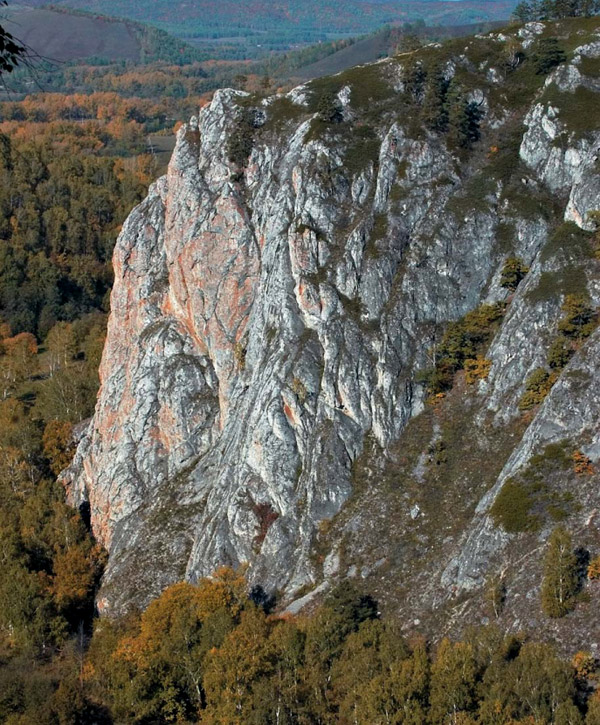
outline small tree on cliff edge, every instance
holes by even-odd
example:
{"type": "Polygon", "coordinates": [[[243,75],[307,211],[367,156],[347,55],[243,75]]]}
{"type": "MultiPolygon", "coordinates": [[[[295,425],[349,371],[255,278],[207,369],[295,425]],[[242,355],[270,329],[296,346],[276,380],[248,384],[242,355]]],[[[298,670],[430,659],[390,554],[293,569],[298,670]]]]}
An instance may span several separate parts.
{"type": "Polygon", "coordinates": [[[575,604],[574,598],[578,588],[577,559],[572,546],[571,536],[565,528],[561,526],[555,529],[549,539],[544,559],[544,575],[542,584],[541,597],[542,609],[549,616],[555,618],[562,617],[574,608],[575,604]]]}
{"type": "Polygon", "coordinates": [[[537,50],[533,53],[532,58],[536,74],[541,75],[547,75],[553,68],[566,61],[566,54],[559,44],[557,38],[550,37],[540,39],[537,50]]]}
{"type": "Polygon", "coordinates": [[[331,92],[325,92],[319,99],[317,111],[320,120],[325,123],[340,123],[343,119],[343,115],[341,105],[337,96],[331,92]]]}

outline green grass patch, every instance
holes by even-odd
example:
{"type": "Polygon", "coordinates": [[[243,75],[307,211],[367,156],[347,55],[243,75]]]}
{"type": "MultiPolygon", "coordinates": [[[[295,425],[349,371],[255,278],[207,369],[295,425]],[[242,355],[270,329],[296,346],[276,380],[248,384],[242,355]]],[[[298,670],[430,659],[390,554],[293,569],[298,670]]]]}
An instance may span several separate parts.
{"type": "Polygon", "coordinates": [[[568,132],[574,134],[576,138],[587,137],[600,128],[600,93],[591,90],[582,86],[577,87],[574,92],[561,92],[555,84],[551,84],[545,91],[541,99],[559,110],[559,120],[565,124],[568,132]]]}
{"type": "Polygon", "coordinates": [[[389,198],[390,202],[394,205],[400,204],[403,200],[407,198],[409,194],[409,190],[405,187],[397,183],[392,186],[389,194],[389,198]]]}
{"type": "Polygon", "coordinates": [[[539,519],[530,513],[533,505],[531,494],[528,489],[520,483],[509,479],[503,486],[490,510],[491,515],[497,526],[501,526],[509,533],[518,533],[539,528],[539,519]]]}
{"type": "Polygon", "coordinates": [[[541,262],[546,262],[560,255],[568,261],[579,261],[587,259],[592,259],[594,256],[594,250],[592,244],[594,233],[580,229],[574,222],[569,221],[562,224],[556,229],[543,249],[540,256],[541,262]]]}
{"type": "Polygon", "coordinates": [[[387,101],[393,95],[393,91],[388,81],[384,76],[385,66],[377,63],[364,66],[360,66],[349,69],[337,75],[316,79],[310,82],[309,87],[312,93],[309,106],[312,113],[317,111],[320,98],[327,94],[337,95],[346,86],[351,88],[350,105],[353,111],[364,111],[370,109],[372,105],[387,101]]]}
{"type": "Polygon", "coordinates": [[[541,274],[536,287],[530,290],[527,295],[527,299],[532,303],[536,303],[543,302],[558,298],[563,295],[570,294],[576,294],[586,287],[586,276],[583,268],[573,265],[568,265],[556,271],[546,271],[541,274]]]}
{"type": "Polygon", "coordinates": [[[565,478],[572,467],[572,447],[567,440],[546,446],[542,451],[531,458],[527,467],[505,483],[489,511],[497,526],[502,526],[509,534],[537,530],[544,521],[562,521],[577,508],[573,494],[565,488],[565,478]]]}
{"type": "Polygon", "coordinates": [[[600,28],[600,23],[597,16],[582,18],[566,18],[556,21],[546,22],[544,31],[539,37],[556,37],[560,39],[562,48],[571,56],[575,48],[588,43],[597,39],[596,35],[600,28]]]}
{"type": "Polygon", "coordinates": [[[372,104],[376,104],[387,101],[392,94],[392,89],[388,81],[385,79],[383,74],[384,66],[377,64],[351,69],[342,74],[346,84],[351,86],[351,109],[358,111],[365,110],[371,107],[372,104]]]}
{"type": "Polygon", "coordinates": [[[371,231],[370,238],[371,242],[373,242],[382,239],[387,235],[388,229],[388,217],[386,213],[379,213],[375,214],[371,231]]]}
{"type": "Polygon", "coordinates": [[[490,150],[490,159],[485,172],[488,173],[495,179],[506,184],[519,169],[521,164],[519,156],[519,150],[524,130],[522,123],[520,122],[515,124],[500,137],[494,145],[495,151],[490,150]]]}
{"type": "Polygon", "coordinates": [[[504,61],[503,53],[504,49],[504,43],[499,42],[487,37],[480,38],[474,37],[469,39],[466,55],[472,63],[478,66],[483,62],[488,62],[489,67],[499,67],[504,61]]]}
{"type": "Polygon", "coordinates": [[[541,184],[534,188],[530,185],[525,186],[522,181],[523,176],[529,176],[530,172],[520,165],[514,175],[504,189],[503,198],[508,201],[516,214],[522,218],[536,220],[541,218],[550,221],[561,215],[564,207],[561,207],[556,195],[549,191],[547,187],[541,184]]]}
{"type": "Polygon", "coordinates": [[[267,108],[267,121],[263,128],[276,131],[282,129],[286,125],[293,122],[298,123],[307,112],[305,108],[296,104],[288,97],[282,96],[274,100],[267,108]]]}
{"type": "Polygon", "coordinates": [[[595,58],[587,56],[582,55],[580,62],[577,67],[583,75],[591,77],[596,78],[600,77],[600,57],[595,58]]]}
{"type": "Polygon", "coordinates": [[[346,149],[344,156],[344,167],[352,176],[356,176],[366,169],[371,162],[376,164],[378,160],[380,147],[380,141],[374,128],[370,125],[356,126],[350,134],[350,143],[346,149]]]}
{"type": "Polygon", "coordinates": [[[490,197],[494,194],[496,187],[494,180],[488,175],[487,169],[472,177],[467,183],[462,192],[451,197],[447,205],[447,209],[457,217],[461,219],[478,211],[484,212],[489,210],[491,202],[490,197]]]}
{"type": "Polygon", "coordinates": [[[558,468],[563,470],[569,468],[572,462],[569,446],[566,441],[563,441],[547,445],[541,453],[535,455],[530,459],[526,475],[534,475],[538,473],[542,473],[546,467],[558,468]]]}
{"type": "Polygon", "coordinates": [[[328,279],[328,273],[326,267],[319,267],[316,273],[310,273],[306,275],[306,279],[311,283],[316,286],[325,283],[328,279]]]}
{"type": "Polygon", "coordinates": [[[360,325],[362,316],[365,311],[362,303],[359,298],[350,298],[340,293],[340,299],[346,315],[360,325]]]}
{"type": "Polygon", "coordinates": [[[514,223],[502,222],[497,225],[496,230],[494,248],[496,253],[504,255],[514,252],[515,247],[516,229],[514,223]]]}
{"type": "Polygon", "coordinates": [[[307,144],[314,141],[322,140],[330,129],[332,125],[315,116],[311,121],[308,129],[304,137],[304,143],[307,144]]]}

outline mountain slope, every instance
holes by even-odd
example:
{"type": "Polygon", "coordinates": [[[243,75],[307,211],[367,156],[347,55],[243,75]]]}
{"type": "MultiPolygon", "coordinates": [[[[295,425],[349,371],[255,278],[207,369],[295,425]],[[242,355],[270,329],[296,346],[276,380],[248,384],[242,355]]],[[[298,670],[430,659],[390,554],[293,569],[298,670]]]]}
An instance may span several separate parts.
{"type": "MultiPolygon", "coordinates": [[[[299,68],[294,74],[298,79],[307,80],[341,72],[353,66],[370,63],[393,54],[406,32],[398,29],[386,29],[357,40],[351,44],[319,60],[299,68]]],[[[428,42],[444,40],[449,38],[473,35],[477,33],[491,30],[493,24],[487,24],[456,26],[441,26],[433,28],[427,26],[415,27],[410,33],[421,39],[424,45],[428,42]]]]}
{"type": "Polygon", "coordinates": [[[139,23],[127,22],[109,17],[69,11],[65,8],[55,9],[12,6],[5,12],[7,29],[41,57],[54,62],[65,62],[81,59],[95,58],[110,61],[128,60],[138,63],[165,60],[172,62],[190,62],[195,59],[196,51],[190,46],[155,28],[146,27],[139,23]]]}
{"type": "MultiPolygon", "coordinates": [[[[250,581],[289,600],[323,591],[339,577],[358,577],[386,609],[435,632],[443,610],[451,628],[482,619],[482,594],[489,574],[501,574],[506,591],[505,626],[549,627],[534,601],[541,576],[540,551],[557,520],[567,522],[578,546],[593,553],[600,548],[597,521],[600,399],[597,312],[600,297],[598,248],[587,213],[599,208],[597,92],[600,87],[600,19],[553,24],[532,23],[520,29],[435,46],[306,84],[287,95],[262,100],[240,92],[218,90],[211,104],[181,129],[169,170],[126,222],[115,251],[115,283],[96,414],[64,479],[72,503],[90,505],[94,532],[111,553],[99,604],[106,613],[144,604],[171,581],[210,574],[218,565],[248,562],[250,581]]],[[[574,644],[599,633],[593,615],[599,593],[591,591],[592,602],[550,630],[574,644]]]]}
{"type": "Polygon", "coordinates": [[[291,0],[277,4],[245,0],[241,2],[216,2],[209,0],[173,3],[166,0],[143,2],[139,0],[61,0],[58,5],[76,8],[153,24],[183,37],[210,38],[254,37],[257,44],[287,44],[315,42],[326,38],[331,34],[354,35],[372,31],[387,23],[398,23],[425,17],[428,24],[453,24],[508,19],[515,4],[509,0],[463,1],[459,3],[442,0],[433,2],[428,0],[390,0],[386,2],[372,2],[368,0],[352,0],[341,4],[335,0],[320,2],[313,0],[291,0]]]}

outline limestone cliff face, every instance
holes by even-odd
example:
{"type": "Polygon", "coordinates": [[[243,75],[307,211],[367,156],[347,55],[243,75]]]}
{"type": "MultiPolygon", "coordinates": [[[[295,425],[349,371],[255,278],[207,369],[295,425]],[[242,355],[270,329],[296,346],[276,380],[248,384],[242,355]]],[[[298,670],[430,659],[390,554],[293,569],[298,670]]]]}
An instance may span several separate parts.
{"type": "MultiPolygon", "coordinates": [[[[483,141],[469,154],[451,149],[446,138],[415,127],[414,107],[403,104],[402,56],[299,88],[289,94],[260,101],[240,92],[218,90],[211,104],[181,129],[167,175],[156,182],[123,227],[114,255],[115,282],[96,413],[64,480],[73,503],[90,502],[93,531],[111,553],[99,604],[107,612],[146,602],[173,580],[205,576],[220,565],[248,562],[251,581],[290,599],[302,588],[324,587],[337,576],[386,577],[393,545],[376,523],[389,507],[376,472],[401,453],[406,424],[424,410],[426,395],[414,374],[430,365],[444,326],[485,302],[507,301],[507,311],[486,356],[492,363],[489,377],[469,392],[477,412],[476,428],[488,421],[499,430],[523,420],[517,406],[528,375],[545,361],[564,292],[559,284],[548,296],[533,294],[543,277],[580,263],[546,252],[553,229],[565,219],[587,228],[587,212],[600,207],[600,186],[596,169],[599,134],[571,132],[550,92],[568,95],[597,83],[578,70],[582,59],[600,56],[600,41],[583,39],[572,61],[557,69],[517,110],[507,108],[505,94],[515,80],[492,61],[472,60],[469,54],[482,43],[501,54],[509,39],[503,35],[465,41],[465,49],[446,58],[445,70],[483,110],[483,141]],[[513,296],[499,285],[501,267],[510,251],[531,268],[513,296]],[[315,100],[330,89],[336,93],[345,120],[327,125],[316,114],[315,100]],[[248,161],[230,161],[232,144],[241,137],[252,139],[248,161]],[[378,560],[359,566],[369,532],[379,537],[378,560]],[[509,177],[496,160],[514,148],[509,177]],[[357,460],[365,462],[369,450],[378,453],[357,478],[357,460]]],[[[496,480],[472,482],[463,528],[435,550],[426,585],[413,580],[419,606],[427,606],[481,586],[491,562],[515,541],[486,514],[502,484],[548,442],[575,438],[593,462],[600,457],[599,335],[595,334],[575,355],[543,404],[522,424],[496,480]]],[[[418,538],[427,522],[422,506],[411,501],[395,517],[393,526],[418,538]]],[[[596,305],[600,300],[596,261],[579,265],[581,283],[596,305]]],[[[541,30],[535,23],[515,37],[527,47],[541,30]]]]}

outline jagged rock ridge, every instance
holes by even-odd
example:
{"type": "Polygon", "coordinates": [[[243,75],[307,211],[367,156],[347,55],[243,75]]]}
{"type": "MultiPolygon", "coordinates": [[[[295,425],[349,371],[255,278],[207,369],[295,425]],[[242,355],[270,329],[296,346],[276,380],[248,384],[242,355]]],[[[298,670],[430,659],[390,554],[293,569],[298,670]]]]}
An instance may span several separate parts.
{"type": "MultiPolygon", "coordinates": [[[[73,503],[90,502],[94,533],[111,552],[100,600],[103,611],[122,611],[129,603],[144,604],[172,581],[206,575],[220,565],[248,562],[251,581],[288,598],[342,575],[386,582],[395,545],[377,525],[390,507],[376,477],[401,455],[405,426],[426,408],[425,391],[414,375],[427,366],[445,325],[484,303],[507,302],[506,314],[485,356],[492,362],[489,377],[463,394],[472,402],[472,425],[501,430],[521,425],[494,480],[467,481],[462,525],[429,555],[426,580],[405,581],[421,611],[481,586],[491,565],[524,545],[498,527],[487,512],[502,485],[547,443],[572,439],[593,462],[599,460],[599,333],[594,334],[573,358],[546,399],[525,424],[517,406],[528,374],[544,363],[564,294],[561,271],[577,269],[594,305],[600,301],[597,262],[572,258],[569,251],[549,254],[553,229],[566,219],[589,229],[588,212],[600,207],[600,187],[596,167],[600,134],[593,128],[571,131],[563,100],[599,87],[589,68],[600,55],[600,27],[567,28],[569,41],[579,33],[572,58],[543,81],[525,69],[508,74],[502,64],[506,47],[517,41],[526,53],[545,26],[533,22],[513,35],[501,34],[420,50],[424,64],[444,59],[444,70],[484,112],[483,139],[470,154],[450,147],[447,137],[423,130],[406,101],[401,69],[414,59],[404,55],[303,86],[286,95],[260,101],[238,91],[217,91],[211,104],[180,130],[170,169],[127,220],[114,251],[115,282],[96,413],[64,480],[73,503]],[[509,251],[531,268],[514,295],[500,286],[500,270],[509,251]],[[326,125],[316,114],[318,99],[333,88],[344,120],[326,125]],[[247,161],[233,160],[232,142],[247,134],[253,145],[247,161]],[[516,103],[510,89],[525,72],[530,85],[516,103]],[[378,537],[376,562],[364,548],[370,533],[378,537]],[[548,295],[538,292],[551,275],[557,282],[548,295]],[[357,488],[357,461],[362,462],[363,485],[357,488]]],[[[395,528],[426,541],[427,514],[415,496],[393,522],[395,528]]],[[[427,468],[425,448],[411,476],[418,484],[427,468]]],[[[524,546],[537,547],[549,530],[545,528],[524,546]]]]}

